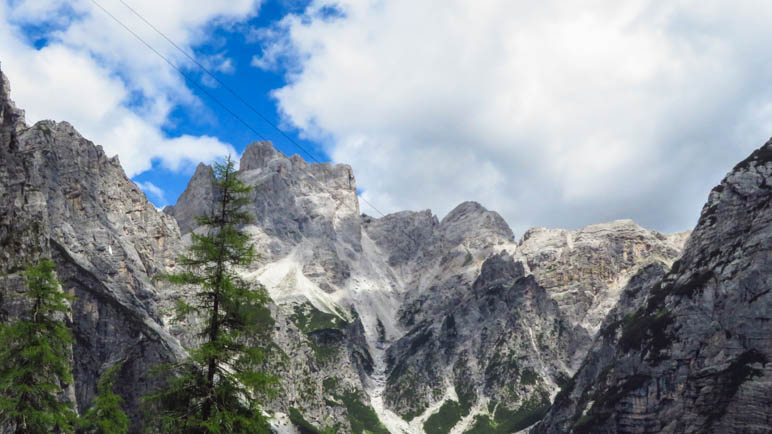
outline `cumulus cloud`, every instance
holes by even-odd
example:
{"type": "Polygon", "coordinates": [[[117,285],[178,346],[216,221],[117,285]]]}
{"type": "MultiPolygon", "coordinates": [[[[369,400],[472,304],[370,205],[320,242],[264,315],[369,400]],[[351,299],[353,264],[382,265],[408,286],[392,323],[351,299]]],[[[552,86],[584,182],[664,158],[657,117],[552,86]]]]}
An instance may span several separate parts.
{"type": "MultiPolygon", "coordinates": [[[[178,73],[144,47],[89,0],[30,0],[0,4],[0,59],[4,72],[11,81],[13,97],[19,107],[26,109],[27,120],[31,123],[42,119],[67,120],[77,127],[82,134],[104,147],[108,154],[118,154],[128,176],[133,176],[151,168],[153,160],[172,170],[229,153],[235,153],[231,145],[210,137],[184,136],[170,139],[163,131],[172,111],[179,103],[205,114],[203,106],[194,96],[178,73]],[[29,34],[23,32],[30,26],[36,27],[47,42],[39,51],[29,41],[29,34]]],[[[261,0],[236,0],[225,2],[168,0],[159,8],[157,1],[133,0],[129,4],[180,45],[188,50],[207,41],[210,26],[243,20],[257,12],[261,0]]],[[[169,46],[117,0],[98,1],[155,47],[169,46]]],[[[223,72],[233,71],[230,59],[218,54],[216,68],[223,72]]],[[[169,48],[166,52],[177,65],[186,65],[187,58],[169,48]]]]}
{"type": "Polygon", "coordinates": [[[323,141],[334,160],[353,164],[364,197],[384,211],[431,208],[442,216],[462,200],[476,200],[502,213],[518,233],[533,225],[572,227],[619,218],[632,218],[646,226],[664,231],[692,228],[709,191],[733,165],[772,135],[772,64],[765,55],[772,40],[772,4],[744,1],[728,3],[717,0],[634,1],[561,1],[449,0],[442,2],[407,0],[314,0],[302,14],[289,15],[270,31],[260,32],[262,55],[256,56],[252,65],[264,68],[285,67],[289,84],[273,92],[285,119],[309,137],[323,141]]]}

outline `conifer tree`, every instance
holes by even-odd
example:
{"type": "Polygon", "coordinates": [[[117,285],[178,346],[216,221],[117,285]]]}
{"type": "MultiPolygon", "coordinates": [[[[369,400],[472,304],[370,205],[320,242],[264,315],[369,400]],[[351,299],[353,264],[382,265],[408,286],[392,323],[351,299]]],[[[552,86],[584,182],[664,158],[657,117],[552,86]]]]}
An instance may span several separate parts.
{"type": "Polygon", "coordinates": [[[65,386],[73,381],[71,370],[71,347],[73,340],[71,332],[64,322],[64,317],[70,310],[69,301],[73,299],[63,292],[54,274],[55,264],[49,260],[44,260],[36,265],[28,267],[25,273],[28,289],[25,294],[31,305],[29,312],[14,322],[0,326],[0,424],[13,428],[16,434],[58,432],[71,433],[76,416],[71,403],[61,398],[65,386]]]}
{"type": "Polygon", "coordinates": [[[254,249],[241,227],[250,221],[250,216],[241,209],[248,201],[247,194],[251,189],[237,178],[233,162],[229,156],[223,164],[215,164],[213,183],[215,187],[214,204],[211,214],[197,218],[200,229],[191,233],[191,245],[187,254],[180,258],[183,272],[165,276],[173,284],[192,285],[196,290],[188,301],[179,300],[175,310],[176,321],[198,321],[201,325],[198,336],[202,343],[198,348],[189,350],[189,359],[169,367],[173,375],[169,377],[167,386],[149,398],[150,403],[156,403],[156,428],[164,432],[207,433],[254,433],[269,432],[267,422],[254,398],[271,392],[275,379],[260,370],[273,321],[267,308],[268,296],[263,286],[248,283],[239,277],[235,268],[251,264],[255,257],[254,249]]]}
{"type": "Polygon", "coordinates": [[[122,366],[121,364],[117,364],[106,371],[100,378],[97,385],[97,393],[93,400],[91,407],[81,419],[78,424],[81,429],[90,434],[124,434],[128,432],[129,426],[129,418],[121,408],[123,402],[122,398],[113,391],[114,384],[116,377],[122,366]]]}

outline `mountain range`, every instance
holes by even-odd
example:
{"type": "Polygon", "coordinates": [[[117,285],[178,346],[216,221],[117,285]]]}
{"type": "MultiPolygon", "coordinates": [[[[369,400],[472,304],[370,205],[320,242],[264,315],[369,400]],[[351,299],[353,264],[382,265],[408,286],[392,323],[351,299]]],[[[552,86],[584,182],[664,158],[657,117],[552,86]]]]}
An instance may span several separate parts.
{"type": "MultiPolygon", "coordinates": [[[[665,235],[625,220],[596,224],[577,230],[532,228],[518,238],[499,214],[473,202],[463,202],[441,220],[430,211],[405,211],[378,217],[361,214],[353,168],[343,164],[310,164],[297,155],[287,157],[266,141],[250,144],[241,156],[238,177],[253,188],[247,210],[254,222],[244,227],[261,258],[240,271],[244,278],[264,285],[270,295],[276,348],[265,367],[280,378],[281,392],[263,403],[276,432],[431,433],[545,433],[772,432],[772,209],[772,140],[737,165],[710,194],[693,231],[665,235]]],[[[159,385],[149,368],[184,356],[196,339],[187,325],[171,322],[171,306],[191,292],[155,278],[174,271],[197,226],[195,216],[208,212],[214,200],[212,167],[200,163],[177,203],[159,211],[125,174],[117,157],[111,157],[65,122],[42,121],[30,126],[11,99],[8,80],[0,74],[0,321],[11,321],[23,308],[13,296],[24,291],[23,267],[45,257],[53,259],[64,290],[75,297],[72,307],[74,385],[67,394],[81,413],[91,404],[99,376],[117,363],[123,363],[115,385],[136,432],[141,429],[140,399],[159,385]]]]}

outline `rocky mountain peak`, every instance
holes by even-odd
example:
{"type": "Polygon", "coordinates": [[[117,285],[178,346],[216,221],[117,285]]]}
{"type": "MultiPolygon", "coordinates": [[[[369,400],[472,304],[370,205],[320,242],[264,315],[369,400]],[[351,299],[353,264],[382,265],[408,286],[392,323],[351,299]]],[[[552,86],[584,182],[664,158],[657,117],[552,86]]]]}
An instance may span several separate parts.
{"type": "Polygon", "coordinates": [[[261,169],[267,166],[269,162],[277,158],[286,158],[281,152],[274,148],[271,142],[267,141],[256,141],[247,146],[241,157],[239,168],[240,171],[245,171],[261,169]]]}
{"type": "Polygon", "coordinates": [[[213,174],[213,170],[211,166],[204,163],[200,162],[197,166],[192,177],[191,176],[191,181],[195,180],[199,180],[203,178],[211,177],[213,174]]]}
{"type": "Polygon", "coordinates": [[[17,108],[11,97],[11,93],[10,84],[7,78],[2,71],[1,64],[0,67],[0,125],[5,126],[13,126],[15,130],[19,126],[24,126],[25,122],[24,117],[24,111],[17,108]]]}
{"type": "Polygon", "coordinates": [[[189,232],[196,227],[196,217],[205,214],[209,211],[214,198],[214,192],[212,183],[214,175],[213,168],[207,164],[199,163],[193,175],[190,180],[186,189],[178,199],[176,205],[164,207],[164,212],[174,217],[177,221],[180,231],[184,234],[189,232]]]}
{"type": "Polygon", "coordinates": [[[476,244],[485,243],[497,244],[514,241],[514,235],[506,222],[497,212],[488,210],[477,202],[469,201],[462,203],[452,210],[440,223],[441,229],[446,239],[452,243],[459,244],[465,240],[474,240],[476,244]]]}

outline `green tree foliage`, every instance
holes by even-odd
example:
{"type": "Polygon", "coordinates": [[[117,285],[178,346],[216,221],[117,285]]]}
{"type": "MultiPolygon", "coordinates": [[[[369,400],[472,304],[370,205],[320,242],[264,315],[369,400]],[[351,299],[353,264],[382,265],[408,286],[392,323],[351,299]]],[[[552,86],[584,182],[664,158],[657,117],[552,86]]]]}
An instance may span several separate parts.
{"type": "Polygon", "coordinates": [[[116,377],[122,366],[118,364],[107,370],[100,378],[97,385],[97,394],[94,399],[90,408],[77,424],[87,433],[92,434],[124,434],[128,432],[129,424],[129,418],[121,408],[123,402],[122,398],[113,391],[114,384],[116,377]]]}
{"type": "Polygon", "coordinates": [[[250,216],[241,209],[248,201],[247,194],[251,189],[237,178],[233,161],[228,157],[224,164],[216,164],[214,174],[215,202],[210,215],[197,218],[203,229],[191,234],[192,241],[188,254],[179,258],[183,271],[166,277],[171,283],[194,286],[197,290],[189,300],[178,302],[175,311],[176,321],[199,321],[201,328],[198,336],[203,344],[192,350],[187,360],[167,367],[171,374],[166,387],[150,397],[149,401],[157,404],[156,428],[164,432],[207,433],[255,433],[268,432],[268,425],[255,398],[272,393],[276,380],[261,370],[273,323],[266,305],[269,297],[262,286],[248,283],[238,276],[235,268],[251,264],[255,257],[254,249],[241,227],[250,221],[250,216]]]}
{"type": "Polygon", "coordinates": [[[31,306],[28,314],[11,323],[0,326],[0,424],[13,428],[15,433],[73,432],[72,422],[77,418],[71,403],[63,399],[63,389],[73,381],[71,370],[71,347],[73,340],[71,332],[64,322],[65,315],[70,311],[69,301],[73,299],[63,292],[54,274],[55,264],[49,260],[44,260],[36,265],[28,267],[25,273],[28,290],[25,294],[31,306]]]}

